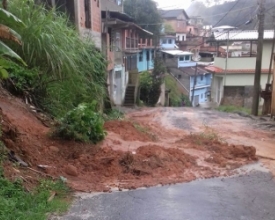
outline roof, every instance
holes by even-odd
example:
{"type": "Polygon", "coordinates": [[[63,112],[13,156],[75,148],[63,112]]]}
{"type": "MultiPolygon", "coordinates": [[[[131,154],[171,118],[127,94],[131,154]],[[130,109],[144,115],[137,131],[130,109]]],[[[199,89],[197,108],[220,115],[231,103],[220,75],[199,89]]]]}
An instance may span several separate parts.
{"type": "Polygon", "coordinates": [[[171,10],[159,10],[161,17],[165,19],[177,18],[181,13],[183,13],[187,20],[188,18],[189,20],[189,17],[185,11],[184,9],[173,9],[171,10]]]}
{"type": "Polygon", "coordinates": [[[180,56],[181,55],[190,55],[194,54],[188,51],[174,50],[162,50],[160,51],[174,56],[176,55],[180,56]]]}
{"type": "MultiPolygon", "coordinates": [[[[179,69],[188,75],[191,76],[192,76],[196,75],[196,67],[184,67],[182,68],[179,69]]],[[[205,74],[209,73],[206,69],[198,67],[197,68],[197,75],[202,75],[205,74]]]]}
{"type": "MultiPolygon", "coordinates": [[[[241,74],[243,73],[246,74],[253,74],[255,73],[255,69],[228,69],[226,73],[229,74],[239,74],[237,73],[241,74]]],[[[218,74],[224,74],[224,69],[214,66],[209,66],[205,67],[205,69],[211,72],[218,74]]],[[[269,71],[269,69],[262,69],[261,73],[268,73],[269,71]]]]}
{"type": "MultiPolygon", "coordinates": [[[[256,30],[249,30],[245,31],[239,30],[235,30],[233,31],[229,31],[229,39],[228,36],[228,32],[214,32],[214,34],[215,40],[219,41],[223,41],[228,39],[227,38],[232,41],[233,40],[258,40],[258,31],[256,30]]],[[[273,39],[274,35],[274,31],[272,30],[265,30],[264,33],[264,40],[273,39]]]]}

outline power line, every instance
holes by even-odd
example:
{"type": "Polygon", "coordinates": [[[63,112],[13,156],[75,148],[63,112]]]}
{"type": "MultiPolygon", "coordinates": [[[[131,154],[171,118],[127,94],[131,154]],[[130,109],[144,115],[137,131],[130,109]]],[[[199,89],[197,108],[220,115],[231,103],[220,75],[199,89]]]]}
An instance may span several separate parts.
{"type": "Polygon", "coordinates": [[[236,2],[226,14],[214,25],[212,26],[215,27],[216,26],[228,15],[239,2],[239,0],[236,1],[236,2]]]}

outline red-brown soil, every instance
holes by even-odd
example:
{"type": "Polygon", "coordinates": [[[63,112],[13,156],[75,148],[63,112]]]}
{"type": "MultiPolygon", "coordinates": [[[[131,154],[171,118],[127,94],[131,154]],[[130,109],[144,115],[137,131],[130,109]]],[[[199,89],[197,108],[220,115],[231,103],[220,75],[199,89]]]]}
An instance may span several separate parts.
{"type": "Polygon", "coordinates": [[[115,121],[110,121],[105,124],[105,128],[109,133],[105,141],[97,145],[68,141],[54,140],[49,136],[50,128],[46,127],[37,117],[38,113],[31,112],[29,108],[20,100],[4,94],[0,94],[0,107],[2,111],[2,125],[3,135],[2,139],[8,149],[13,151],[29,164],[29,168],[14,167],[11,162],[4,162],[5,175],[11,179],[21,178],[27,188],[31,188],[42,177],[58,178],[62,176],[68,179],[68,183],[73,189],[83,191],[108,191],[113,188],[128,188],[132,189],[143,186],[151,186],[159,184],[166,184],[191,181],[197,178],[206,178],[232,174],[233,169],[256,159],[255,154],[255,148],[229,145],[218,141],[205,141],[199,144],[195,142],[190,135],[186,135],[183,131],[175,130],[161,127],[160,123],[154,121],[155,115],[148,114],[140,117],[128,115],[127,120],[115,121]],[[133,125],[132,120],[149,130],[139,130],[133,125]],[[196,150],[196,153],[191,153],[187,149],[196,150]],[[47,166],[42,169],[38,167],[40,165],[47,166]]]}

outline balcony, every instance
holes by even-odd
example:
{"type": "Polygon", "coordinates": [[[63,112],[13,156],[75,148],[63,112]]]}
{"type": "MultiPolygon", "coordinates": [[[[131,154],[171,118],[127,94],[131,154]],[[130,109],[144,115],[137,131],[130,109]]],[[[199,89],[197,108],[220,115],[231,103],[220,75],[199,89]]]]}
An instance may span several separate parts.
{"type": "Polygon", "coordinates": [[[132,38],[126,37],[126,45],[125,49],[127,53],[127,51],[130,52],[138,52],[139,49],[138,44],[138,39],[134,38],[132,38]]]}
{"type": "Polygon", "coordinates": [[[151,48],[155,47],[153,45],[153,40],[151,39],[140,39],[140,41],[138,45],[140,49],[151,48]]]}

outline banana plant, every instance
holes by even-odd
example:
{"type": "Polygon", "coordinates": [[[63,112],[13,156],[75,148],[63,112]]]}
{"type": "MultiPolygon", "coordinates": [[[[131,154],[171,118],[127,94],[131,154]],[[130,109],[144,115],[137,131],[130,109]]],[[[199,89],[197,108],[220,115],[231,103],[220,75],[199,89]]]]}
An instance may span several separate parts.
{"type": "Polygon", "coordinates": [[[18,18],[11,13],[2,8],[0,8],[0,78],[6,78],[8,77],[8,73],[6,69],[10,66],[5,58],[5,56],[15,59],[19,61],[24,65],[26,65],[26,64],[21,57],[2,41],[2,40],[6,40],[11,41],[20,45],[22,44],[21,40],[21,36],[14,30],[10,27],[16,28],[17,27],[23,27],[24,23],[18,18]]]}

